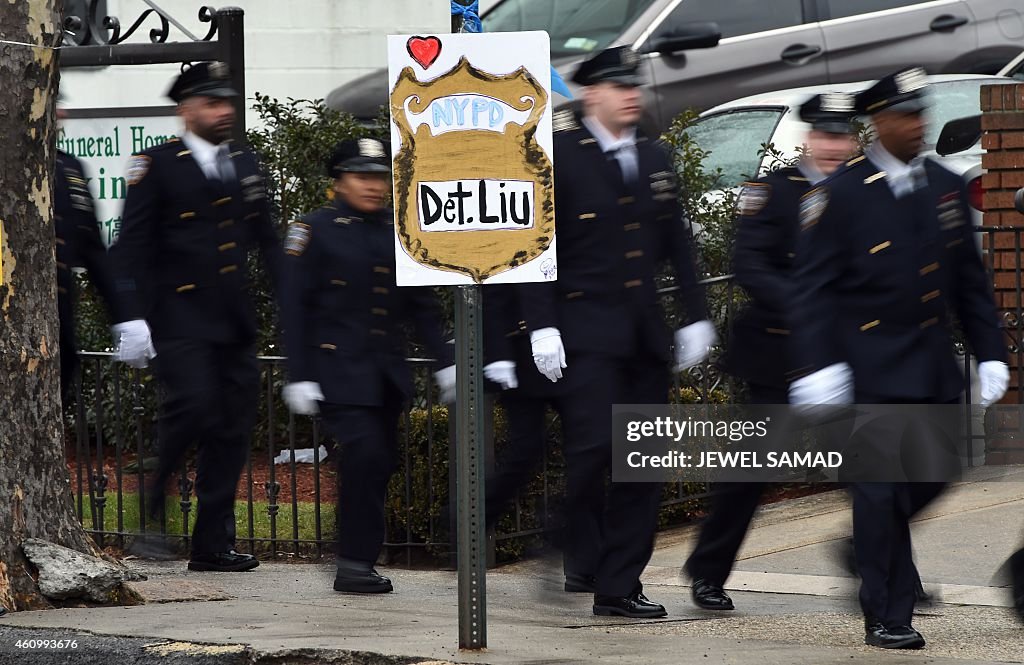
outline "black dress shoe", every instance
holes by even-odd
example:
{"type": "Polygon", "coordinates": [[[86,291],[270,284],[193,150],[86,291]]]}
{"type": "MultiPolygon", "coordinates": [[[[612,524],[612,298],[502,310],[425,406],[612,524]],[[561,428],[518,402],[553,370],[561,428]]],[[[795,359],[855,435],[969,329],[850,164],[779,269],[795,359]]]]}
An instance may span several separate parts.
{"type": "Polygon", "coordinates": [[[365,570],[356,570],[339,568],[333,585],[334,590],[339,592],[371,594],[378,593],[388,593],[394,590],[390,579],[379,574],[372,567],[365,570]]]}
{"type": "Polygon", "coordinates": [[[906,626],[887,628],[881,623],[876,621],[866,621],[865,630],[865,644],[886,649],[919,649],[925,647],[925,641],[922,635],[911,627],[906,626]]]}
{"type": "Polygon", "coordinates": [[[734,605],[731,599],[726,593],[722,587],[708,583],[706,580],[699,578],[693,581],[691,588],[691,593],[694,604],[703,609],[712,610],[734,610],[734,605]]]}
{"type": "Polygon", "coordinates": [[[592,594],[596,592],[596,578],[592,575],[566,574],[564,586],[564,591],[572,593],[590,593],[592,594]]]}
{"type": "Polygon", "coordinates": [[[653,602],[646,598],[643,593],[639,591],[625,597],[594,595],[593,614],[600,616],[622,616],[632,618],[657,618],[666,616],[667,612],[663,606],[653,602]]]}
{"type": "Polygon", "coordinates": [[[259,566],[259,561],[252,555],[238,553],[232,550],[228,552],[209,554],[193,554],[188,564],[188,569],[194,571],[240,572],[250,570],[259,566]]]}
{"type": "Polygon", "coordinates": [[[1014,608],[1019,619],[1024,623],[1024,549],[1020,549],[1009,558],[1010,573],[1011,577],[1011,589],[1014,608]]]}

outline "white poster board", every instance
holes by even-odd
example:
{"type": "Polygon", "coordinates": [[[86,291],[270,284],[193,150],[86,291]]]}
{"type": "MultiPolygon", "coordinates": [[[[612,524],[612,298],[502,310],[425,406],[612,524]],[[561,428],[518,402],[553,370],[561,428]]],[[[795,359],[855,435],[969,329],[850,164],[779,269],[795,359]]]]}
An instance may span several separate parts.
{"type": "Polygon", "coordinates": [[[388,37],[391,131],[396,223],[396,275],[399,286],[455,285],[549,281],[556,278],[550,62],[548,35],[544,32],[472,34],[398,35],[388,37]]]}
{"type": "MultiPolygon", "coordinates": [[[[172,108],[163,114],[147,116],[129,115],[122,117],[100,117],[95,109],[68,110],[69,117],[63,120],[57,136],[57,148],[82,160],[89,189],[94,201],[101,237],[107,246],[111,245],[120,231],[124,201],[127,190],[125,171],[128,161],[133,153],[158,145],[178,135],[180,131],[180,122],[172,108]]],[[[102,114],[115,113],[120,109],[106,109],[102,114]]]]}

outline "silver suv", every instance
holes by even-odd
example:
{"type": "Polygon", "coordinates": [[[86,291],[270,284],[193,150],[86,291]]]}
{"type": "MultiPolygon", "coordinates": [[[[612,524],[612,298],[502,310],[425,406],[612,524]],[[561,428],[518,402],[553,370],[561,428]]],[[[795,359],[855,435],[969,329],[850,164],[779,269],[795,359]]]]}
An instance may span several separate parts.
{"type": "MultiPolygon", "coordinates": [[[[581,60],[610,45],[631,44],[644,54],[651,97],[649,122],[658,128],[666,128],[673,117],[686,108],[705,109],[736,98],[768,91],[802,86],[876,79],[905,65],[921,64],[931,73],[995,73],[1024,48],[1024,0],[502,0],[483,16],[486,32],[544,30],[550,33],[553,65],[567,80],[581,60]],[[714,48],[693,48],[714,43],[716,33],[722,38],[714,48]]],[[[375,118],[387,98],[387,72],[381,69],[334,90],[327,96],[327,105],[366,119],[375,118]]]]}

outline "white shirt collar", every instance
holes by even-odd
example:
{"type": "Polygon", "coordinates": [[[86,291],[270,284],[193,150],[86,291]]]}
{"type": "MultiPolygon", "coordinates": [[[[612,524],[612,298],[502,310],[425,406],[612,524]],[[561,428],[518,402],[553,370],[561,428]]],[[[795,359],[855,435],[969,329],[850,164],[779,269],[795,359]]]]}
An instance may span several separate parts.
{"type": "Polygon", "coordinates": [[[632,127],[622,133],[620,137],[615,137],[600,121],[590,116],[583,116],[582,122],[594,137],[602,151],[606,153],[635,146],[636,140],[636,128],[632,127]]]}
{"type": "Polygon", "coordinates": [[[185,146],[191,151],[193,157],[207,176],[213,178],[219,178],[217,166],[217,153],[222,148],[226,149],[225,144],[215,145],[191,132],[186,131],[180,137],[185,146]]]}
{"type": "Polygon", "coordinates": [[[875,141],[866,149],[865,154],[869,160],[883,171],[888,185],[896,198],[900,198],[920,187],[922,183],[927,183],[927,176],[924,170],[925,157],[919,155],[907,163],[895,157],[884,148],[880,141],[875,141]]]}
{"type": "Polygon", "coordinates": [[[812,186],[816,186],[828,177],[819,169],[814,164],[809,158],[802,158],[797,164],[797,168],[804,177],[806,177],[812,186]]]}
{"type": "Polygon", "coordinates": [[[912,169],[913,162],[909,163],[904,162],[895,157],[884,148],[880,141],[875,141],[869,146],[865,152],[867,157],[877,166],[886,173],[886,179],[897,179],[908,176],[912,169]]]}

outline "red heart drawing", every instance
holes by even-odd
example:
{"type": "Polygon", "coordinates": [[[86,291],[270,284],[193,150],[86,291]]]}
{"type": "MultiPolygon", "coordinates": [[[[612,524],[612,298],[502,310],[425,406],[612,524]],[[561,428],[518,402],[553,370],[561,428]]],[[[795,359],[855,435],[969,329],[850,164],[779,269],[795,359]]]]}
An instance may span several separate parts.
{"type": "Polygon", "coordinates": [[[407,50],[411,57],[425,69],[429,68],[436,60],[440,54],[442,46],[441,41],[435,36],[422,37],[420,36],[412,36],[407,43],[407,50]]]}

